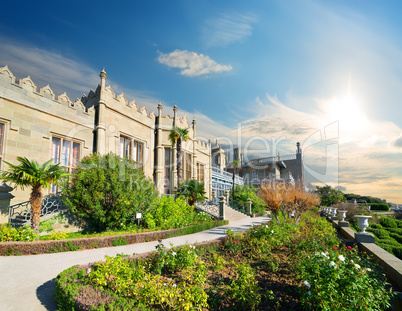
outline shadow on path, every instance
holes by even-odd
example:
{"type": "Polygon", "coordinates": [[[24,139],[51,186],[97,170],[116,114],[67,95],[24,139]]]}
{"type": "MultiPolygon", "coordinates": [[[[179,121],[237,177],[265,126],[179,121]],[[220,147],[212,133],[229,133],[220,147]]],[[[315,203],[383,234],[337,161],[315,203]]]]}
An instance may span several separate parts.
{"type": "Polygon", "coordinates": [[[53,311],[57,310],[57,306],[53,298],[55,290],[55,278],[53,278],[53,279],[46,282],[39,286],[36,291],[36,295],[38,299],[41,303],[46,309],[46,310],[53,311]]]}

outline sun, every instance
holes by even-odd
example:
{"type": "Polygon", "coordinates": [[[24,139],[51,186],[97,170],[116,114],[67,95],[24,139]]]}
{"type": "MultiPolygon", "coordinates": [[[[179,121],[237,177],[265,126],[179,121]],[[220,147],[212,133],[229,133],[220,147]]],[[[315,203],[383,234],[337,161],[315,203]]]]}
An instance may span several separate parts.
{"type": "Polygon", "coordinates": [[[343,98],[333,97],[328,103],[326,111],[327,117],[333,122],[338,121],[340,131],[345,133],[345,134],[353,136],[357,134],[362,133],[367,129],[368,120],[364,112],[361,108],[358,101],[355,97],[349,95],[343,98]]]}

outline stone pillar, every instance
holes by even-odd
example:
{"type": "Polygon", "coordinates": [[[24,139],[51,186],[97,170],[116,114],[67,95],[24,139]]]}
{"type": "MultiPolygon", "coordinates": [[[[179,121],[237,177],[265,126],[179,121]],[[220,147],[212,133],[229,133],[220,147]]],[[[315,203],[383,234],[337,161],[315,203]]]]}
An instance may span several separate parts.
{"type": "MultiPolygon", "coordinates": [[[[172,180],[173,189],[178,186],[177,183],[177,144],[174,144],[173,149],[173,160],[172,158],[173,167],[172,176],[171,180],[172,180]]],[[[178,108],[175,104],[173,108],[174,114],[173,123],[173,127],[176,127],[177,115],[178,108]]]]}
{"type": "Polygon", "coordinates": [[[96,151],[102,155],[106,154],[106,126],[104,118],[105,108],[106,103],[105,96],[105,81],[107,77],[106,73],[103,68],[100,74],[101,81],[100,98],[98,105],[98,122],[96,125],[97,140],[96,151]]]}
{"type": "Polygon", "coordinates": [[[14,197],[15,196],[10,193],[13,189],[13,188],[4,183],[0,187],[0,224],[3,224],[8,223],[9,219],[9,212],[10,202],[14,197]]]}
{"type": "Polygon", "coordinates": [[[211,145],[211,141],[209,138],[208,143],[209,147],[209,167],[208,169],[209,173],[208,184],[209,188],[209,192],[211,195],[213,191],[212,185],[213,187],[212,180],[212,162],[211,145]]]}
{"type": "Polygon", "coordinates": [[[163,107],[161,103],[159,103],[157,108],[158,110],[157,128],[156,147],[156,156],[155,179],[157,191],[161,194],[164,193],[164,156],[163,152],[164,150],[162,144],[162,120],[161,122],[162,115],[162,111],[163,107]]]}
{"type": "Polygon", "coordinates": [[[211,193],[212,202],[214,203],[216,197],[216,193],[217,192],[213,191],[211,193]]]}
{"type": "Polygon", "coordinates": [[[247,200],[247,202],[246,211],[247,215],[251,216],[252,214],[252,208],[251,210],[252,205],[252,201],[249,197],[247,200]]]}
{"type": "Polygon", "coordinates": [[[220,220],[224,220],[225,218],[225,196],[220,196],[219,205],[219,218],[220,220]]]}
{"type": "Polygon", "coordinates": [[[226,190],[224,194],[227,206],[229,206],[229,200],[230,194],[228,190],[226,190]]]}
{"type": "Polygon", "coordinates": [[[194,118],[192,122],[193,132],[193,148],[192,167],[192,179],[197,179],[198,181],[197,163],[196,144],[196,121],[194,118]]]}

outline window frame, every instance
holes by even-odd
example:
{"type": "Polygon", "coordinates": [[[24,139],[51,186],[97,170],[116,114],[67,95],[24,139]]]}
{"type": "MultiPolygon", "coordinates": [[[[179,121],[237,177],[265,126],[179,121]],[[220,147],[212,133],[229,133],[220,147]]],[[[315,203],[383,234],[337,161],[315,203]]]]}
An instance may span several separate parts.
{"type": "Polygon", "coordinates": [[[170,186],[171,182],[171,178],[172,174],[171,175],[172,156],[172,148],[165,147],[164,150],[164,193],[166,194],[170,194],[171,192],[170,186]],[[167,159],[166,155],[168,154],[169,155],[169,159],[167,163],[167,159]]]}
{"type": "Polygon", "coordinates": [[[5,123],[0,121],[0,169],[2,168],[3,162],[4,161],[3,159],[4,155],[3,157],[5,146],[5,135],[6,125],[5,123]]]}
{"type": "MultiPolygon", "coordinates": [[[[80,160],[82,156],[82,143],[70,138],[57,135],[52,135],[51,140],[51,158],[54,164],[59,164],[60,167],[64,168],[67,173],[74,173],[77,164],[80,160]],[[69,146],[67,164],[63,163],[64,158],[63,153],[65,156],[65,151],[63,150],[65,146],[64,142],[68,142],[69,146]],[[54,145],[55,147],[54,141],[56,140],[60,141],[57,147],[58,150],[56,155],[54,145]],[[74,151],[78,149],[78,154],[74,151]],[[77,157],[74,156],[77,154],[77,157]],[[74,148],[77,147],[77,149],[74,148]]],[[[52,184],[49,190],[49,193],[54,193],[58,192],[59,188],[58,186],[52,184]]]]}
{"type": "Polygon", "coordinates": [[[200,162],[197,162],[197,181],[200,182],[205,183],[205,164],[200,162]],[[202,175],[201,173],[202,171],[202,175]]]}

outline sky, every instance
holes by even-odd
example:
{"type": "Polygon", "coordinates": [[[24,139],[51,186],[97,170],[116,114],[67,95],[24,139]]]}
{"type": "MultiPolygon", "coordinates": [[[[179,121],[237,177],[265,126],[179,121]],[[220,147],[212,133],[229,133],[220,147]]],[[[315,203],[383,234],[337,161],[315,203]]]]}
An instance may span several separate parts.
{"type": "Polygon", "coordinates": [[[7,1],[0,22],[0,66],[7,65],[17,78],[31,77],[39,88],[49,84],[57,96],[65,92],[72,101],[95,89],[100,82],[99,73],[104,66],[108,76],[107,82],[117,94],[124,93],[129,101],[135,100],[138,105],[154,112],[159,101],[164,106],[163,114],[172,114],[172,108],[176,103],[181,114],[197,121],[197,134],[200,139],[217,141],[230,149],[237,146],[242,148],[246,158],[294,154],[297,142],[301,142],[307,183],[311,186],[328,184],[348,193],[376,196],[402,205],[402,66],[401,1],[344,0],[330,1],[298,0],[278,1],[154,1],[7,1]]]}

